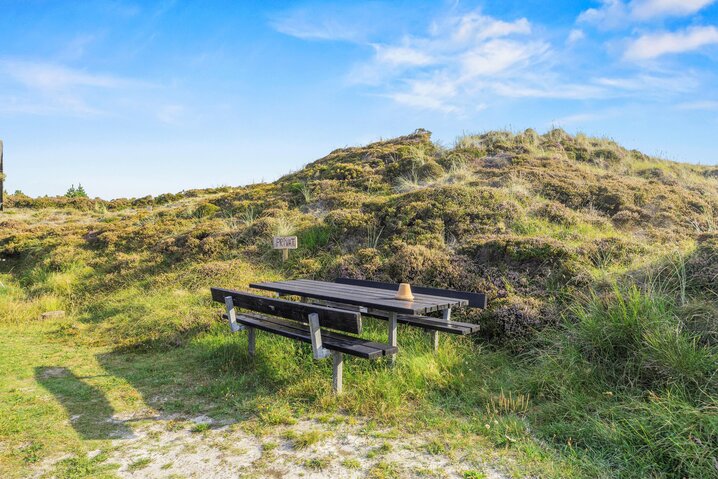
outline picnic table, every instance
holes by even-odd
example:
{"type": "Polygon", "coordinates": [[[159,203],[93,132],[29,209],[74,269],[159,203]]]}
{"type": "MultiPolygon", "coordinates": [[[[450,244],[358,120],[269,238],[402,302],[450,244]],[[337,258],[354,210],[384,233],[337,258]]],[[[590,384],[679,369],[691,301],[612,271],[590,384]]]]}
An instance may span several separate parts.
{"type": "Polygon", "coordinates": [[[435,312],[441,312],[444,320],[449,322],[452,307],[468,306],[469,301],[458,297],[451,297],[420,293],[415,291],[413,301],[399,300],[395,298],[396,291],[383,288],[352,284],[346,284],[303,279],[294,280],[258,283],[249,283],[251,288],[273,291],[281,295],[295,295],[303,298],[312,298],[330,303],[346,304],[358,307],[361,312],[372,315],[372,312],[382,313],[388,320],[388,337],[390,346],[397,347],[397,318],[399,314],[406,315],[420,316],[435,312]]]}

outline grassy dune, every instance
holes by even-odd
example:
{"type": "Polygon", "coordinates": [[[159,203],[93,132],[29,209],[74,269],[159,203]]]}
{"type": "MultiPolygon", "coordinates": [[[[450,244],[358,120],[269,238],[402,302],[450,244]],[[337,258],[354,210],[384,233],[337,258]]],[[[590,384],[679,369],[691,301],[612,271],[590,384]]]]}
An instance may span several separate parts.
{"type": "MultiPolygon", "coordinates": [[[[335,152],[273,183],[200,190],[136,199],[32,198],[11,194],[8,210],[0,216],[0,323],[4,327],[0,359],[0,475],[21,478],[33,472],[62,477],[113,477],[116,438],[132,434],[137,424],[112,418],[190,417],[200,415],[233,422],[260,439],[276,429],[306,418],[341,417],[344,424],[359,420],[393,431],[394,437],[427,437],[425,452],[465,463],[464,477],[483,477],[489,466],[510,477],[714,477],[718,475],[718,169],[670,162],[625,149],[612,142],[553,130],[545,134],[496,132],[460,137],[450,149],[431,142],[429,133],[421,130],[412,135],[335,152]],[[255,361],[248,360],[244,334],[229,335],[209,298],[208,286],[244,288],[252,281],[302,277],[329,279],[341,275],[488,292],[490,307],[485,313],[457,312],[457,319],[481,323],[482,336],[471,339],[442,337],[440,351],[434,355],[423,332],[402,328],[397,366],[349,359],[345,372],[346,395],[330,395],[330,363],[312,361],[307,346],[262,333],[255,361]],[[269,246],[272,234],[297,234],[300,246],[285,264],[269,246]],[[65,310],[64,318],[40,319],[43,312],[65,310]]],[[[431,476],[432,471],[398,471],[390,461],[371,456],[366,474],[375,477],[431,476]]],[[[368,320],[366,337],[385,341],[385,326],[368,320]]],[[[307,459],[307,467],[324,465],[322,457],[307,459]]],[[[261,463],[246,474],[262,477],[261,463]]]]}

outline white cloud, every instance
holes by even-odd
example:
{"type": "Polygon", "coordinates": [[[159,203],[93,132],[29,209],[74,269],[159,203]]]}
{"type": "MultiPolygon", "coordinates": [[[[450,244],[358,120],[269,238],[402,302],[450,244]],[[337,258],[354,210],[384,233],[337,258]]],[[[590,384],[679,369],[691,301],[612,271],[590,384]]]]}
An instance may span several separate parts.
{"type": "Polygon", "coordinates": [[[678,104],[677,107],[678,109],[687,110],[718,110],[718,101],[708,100],[704,100],[702,101],[686,102],[678,104]]]}
{"type": "Polygon", "coordinates": [[[435,61],[429,54],[418,49],[408,46],[397,46],[375,45],[376,57],[377,62],[385,65],[401,67],[402,66],[423,66],[431,64],[435,61]]]}
{"type": "Polygon", "coordinates": [[[579,29],[572,29],[569,34],[566,41],[567,44],[573,44],[579,42],[584,39],[585,39],[585,34],[583,30],[579,29]]]}
{"type": "Polygon", "coordinates": [[[515,82],[495,82],[490,85],[490,89],[497,94],[509,98],[535,98],[581,100],[603,98],[607,97],[609,93],[606,88],[600,86],[566,83],[560,81],[542,82],[537,79],[531,84],[515,82]]]}
{"type": "MultiPolygon", "coordinates": [[[[697,84],[696,75],[676,71],[653,75],[638,72],[614,77],[607,76],[603,68],[603,76],[598,77],[573,59],[572,48],[561,49],[550,44],[528,19],[503,20],[484,14],[479,10],[436,18],[423,33],[406,34],[397,39],[378,42],[373,39],[363,40],[349,28],[340,34],[330,25],[342,25],[348,22],[344,17],[334,19],[321,9],[315,14],[293,15],[293,34],[310,39],[348,40],[371,48],[371,56],[355,65],[347,76],[348,83],[355,86],[362,85],[371,93],[410,107],[459,114],[505,99],[602,100],[621,98],[664,98],[693,91],[697,84]]],[[[584,15],[585,20],[598,21],[599,16],[612,12],[616,15],[631,15],[630,4],[617,0],[606,0],[602,7],[584,15]]],[[[585,31],[575,28],[566,35],[565,46],[587,39],[585,31]]],[[[392,35],[376,35],[382,39],[392,35]]]]}
{"type": "Polygon", "coordinates": [[[624,54],[624,58],[630,60],[644,60],[653,59],[667,54],[682,53],[696,50],[708,45],[718,44],[718,28],[711,26],[703,26],[701,27],[690,27],[684,30],[676,32],[655,33],[643,35],[630,42],[624,54]]]}
{"type": "Polygon", "coordinates": [[[601,5],[597,8],[590,8],[581,13],[577,20],[581,22],[593,24],[603,29],[625,27],[636,21],[646,21],[657,18],[674,16],[679,17],[692,15],[716,1],[717,0],[632,0],[628,2],[621,0],[601,0],[601,5]]]}
{"type": "Polygon", "coordinates": [[[640,93],[644,96],[651,96],[680,93],[689,93],[696,90],[700,84],[698,79],[693,72],[668,72],[661,75],[647,74],[645,73],[631,76],[621,77],[599,77],[594,80],[595,84],[608,88],[620,94],[622,92],[633,95],[640,93]]]}
{"type": "Polygon", "coordinates": [[[450,18],[442,24],[433,24],[431,33],[434,35],[442,35],[449,29],[451,30],[450,37],[453,42],[460,43],[487,40],[485,39],[505,37],[516,34],[531,34],[531,26],[529,22],[526,18],[522,18],[513,22],[507,22],[483,15],[478,12],[472,12],[462,16],[450,18]]]}
{"type": "Polygon", "coordinates": [[[130,81],[115,76],[99,74],[93,74],[52,63],[14,60],[0,60],[0,69],[6,75],[31,88],[35,88],[46,91],[57,91],[75,87],[87,87],[114,88],[129,85],[130,81]]]}
{"type": "Polygon", "coordinates": [[[646,19],[664,16],[687,16],[695,13],[707,6],[715,2],[715,0],[633,0],[631,3],[631,10],[633,17],[641,19],[646,19]]]}
{"type": "Polygon", "coordinates": [[[586,23],[593,24],[605,29],[615,28],[624,24],[630,16],[628,6],[621,0],[602,0],[600,8],[590,8],[580,14],[577,20],[580,23],[586,23]]]}
{"type": "Polygon", "coordinates": [[[375,53],[370,60],[357,66],[350,75],[351,82],[378,86],[389,91],[385,95],[404,105],[447,112],[455,112],[464,108],[476,96],[493,88],[493,80],[512,77],[520,77],[533,66],[543,62],[550,53],[550,46],[542,40],[532,36],[532,27],[527,19],[521,18],[514,21],[504,21],[476,12],[470,12],[464,15],[445,17],[433,22],[425,36],[405,36],[397,44],[374,44],[375,53]]]}
{"type": "Polygon", "coordinates": [[[357,31],[344,25],[331,22],[324,22],[318,24],[310,19],[305,19],[293,17],[279,18],[272,22],[272,26],[278,31],[287,35],[307,40],[346,40],[351,41],[356,40],[359,35],[357,31]]]}
{"type": "Polygon", "coordinates": [[[448,113],[457,111],[459,109],[450,101],[458,95],[457,85],[448,78],[439,75],[436,78],[423,80],[407,80],[408,88],[390,93],[387,96],[398,103],[417,108],[436,110],[448,113]]]}
{"type": "Polygon", "coordinates": [[[529,65],[533,61],[539,60],[549,49],[548,45],[542,42],[519,42],[501,39],[488,41],[459,55],[459,61],[463,78],[469,80],[479,77],[498,75],[512,68],[529,65]]]}
{"type": "Polygon", "coordinates": [[[388,16],[386,11],[388,7],[378,3],[370,3],[358,5],[350,5],[337,2],[326,4],[311,4],[284,10],[273,15],[269,23],[272,28],[281,33],[305,40],[332,41],[345,41],[361,43],[368,42],[371,35],[379,29],[395,27],[387,24],[388,16]]]}
{"type": "Polygon", "coordinates": [[[7,112],[44,115],[51,114],[66,114],[78,116],[91,116],[106,113],[99,105],[106,96],[102,92],[109,90],[126,91],[133,89],[151,87],[148,83],[107,74],[92,73],[84,70],[74,69],[57,63],[9,58],[0,58],[0,86],[12,101],[10,106],[2,109],[7,112]]]}

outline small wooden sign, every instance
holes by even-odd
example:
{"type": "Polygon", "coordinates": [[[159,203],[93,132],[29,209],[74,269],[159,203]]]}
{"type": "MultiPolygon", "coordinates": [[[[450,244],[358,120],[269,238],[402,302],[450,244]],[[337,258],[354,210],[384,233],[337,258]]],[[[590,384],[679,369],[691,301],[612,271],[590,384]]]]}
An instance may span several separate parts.
{"type": "Polygon", "coordinates": [[[282,237],[276,236],[278,237],[273,237],[273,249],[297,249],[298,245],[297,237],[295,236],[282,237]]]}
{"type": "Polygon", "coordinates": [[[288,249],[297,249],[298,245],[298,241],[296,236],[281,237],[277,236],[278,237],[273,237],[273,249],[278,249],[282,250],[282,258],[285,262],[288,258],[288,249]]]}

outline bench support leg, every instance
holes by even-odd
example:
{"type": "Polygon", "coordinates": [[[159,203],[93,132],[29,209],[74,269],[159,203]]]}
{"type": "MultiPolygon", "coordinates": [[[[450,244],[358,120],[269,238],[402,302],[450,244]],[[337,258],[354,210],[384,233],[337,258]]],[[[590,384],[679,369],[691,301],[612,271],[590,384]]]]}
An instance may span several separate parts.
{"type": "Polygon", "coordinates": [[[330,353],[330,351],[322,346],[321,329],[320,331],[319,317],[317,313],[311,313],[308,318],[309,320],[310,336],[314,359],[324,359],[328,357],[330,353]]]}
{"type": "MultiPolygon", "coordinates": [[[[390,346],[397,346],[397,312],[390,312],[388,318],[388,341],[390,346]]],[[[395,365],[396,359],[396,355],[394,353],[390,359],[391,366],[395,365]]]]}
{"type": "Polygon", "coordinates": [[[237,332],[243,330],[244,326],[238,323],[236,319],[236,313],[232,297],[227,295],[224,299],[226,308],[227,315],[230,327],[231,332],[237,332]]]}
{"type": "MultiPolygon", "coordinates": [[[[439,350],[439,331],[431,331],[431,343],[434,347],[434,352],[439,350]]],[[[451,308],[447,308],[441,312],[441,318],[448,323],[452,322],[451,321],[451,308]]]]}
{"type": "MultiPolygon", "coordinates": [[[[429,334],[431,334],[431,340],[433,347],[433,351],[438,351],[439,343],[439,335],[438,331],[433,331],[429,334]]],[[[448,308],[442,311],[442,317],[444,321],[449,322],[451,321],[451,308],[448,308]]]]}
{"type": "Polygon", "coordinates": [[[247,328],[248,336],[248,353],[250,357],[254,357],[256,352],[256,329],[254,328],[247,328]]]}
{"type": "Polygon", "coordinates": [[[338,395],[342,394],[343,386],[343,353],[336,351],[332,351],[333,365],[333,389],[334,393],[338,395]]]}

